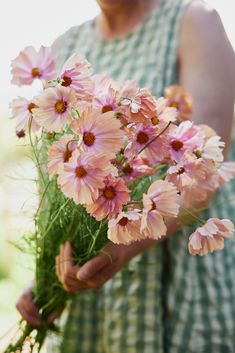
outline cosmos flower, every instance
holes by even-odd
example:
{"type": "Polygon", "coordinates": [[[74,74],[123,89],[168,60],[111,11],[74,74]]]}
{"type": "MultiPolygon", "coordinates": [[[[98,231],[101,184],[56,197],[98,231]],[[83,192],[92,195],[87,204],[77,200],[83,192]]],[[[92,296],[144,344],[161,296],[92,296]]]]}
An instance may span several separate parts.
{"type": "Polygon", "coordinates": [[[104,153],[111,158],[115,156],[116,152],[123,146],[123,140],[124,132],[120,129],[121,125],[118,119],[116,119],[114,113],[112,112],[101,113],[100,110],[88,108],[83,112],[78,120],[74,120],[71,126],[75,134],[81,137],[81,143],[80,148],[84,151],[90,151],[94,153],[104,153]]]}
{"type": "Polygon", "coordinates": [[[145,123],[147,123],[156,127],[160,130],[162,130],[169,122],[173,122],[175,121],[177,116],[177,112],[176,108],[167,106],[168,100],[162,97],[157,100],[156,101],[154,114],[152,115],[150,121],[146,120],[145,123]]]}
{"type": "Polygon", "coordinates": [[[121,211],[123,206],[130,200],[129,190],[126,186],[124,180],[121,178],[115,178],[111,176],[107,176],[104,180],[104,186],[99,191],[99,195],[96,201],[90,205],[87,205],[86,208],[87,212],[94,216],[97,220],[101,220],[107,217],[110,219],[115,217],[121,211]]]}
{"type": "Polygon", "coordinates": [[[22,97],[18,97],[18,98],[13,100],[10,105],[10,107],[12,111],[12,118],[17,120],[16,121],[16,132],[19,133],[20,131],[24,131],[24,132],[29,128],[29,124],[31,124],[31,131],[35,132],[36,131],[41,128],[40,127],[37,123],[33,117],[32,111],[37,107],[35,103],[34,102],[22,97]]]}
{"type": "Polygon", "coordinates": [[[154,169],[146,158],[143,158],[138,156],[138,157],[128,163],[123,163],[125,164],[121,166],[121,171],[124,175],[123,174],[123,178],[127,184],[136,179],[139,177],[147,175],[152,175],[155,173],[155,169],[154,169]]]}
{"type": "Polygon", "coordinates": [[[42,46],[41,47],[38,52],[31,46],[28,46],[22,51],[20,53],[12,62],[12,71],[11,69],[12,77],[12,83],[19,86],[26,85],[30,85],[36,79],[45,80],[49,80],[55,77],[55,59],[52,53],[50,48],[42,46]]]}
{"type": "Polygon", "coordinates": [[[176,108],[178,113],[177,115],[177,119],[181,121],[184,121],[189,119],[192,114],[193,110],[192,109],[192,98],[188,93],[184,91],[182,87],[178,85],[173,85],[169,87],[167,87],[164,91],[164,95],[168,102],[168,106],[176,108]]]}
{"type": "Polygon", "coordinates": [[[128,244],[134,241],[140,240],[143,239],[143,235],[141,235],[140,228],[140,224],[141,216],[139,212],[139,210],[133,210],[131,211],[125,212],[121,212],[115,219],[111,219],[108,224],[108,239],[112,241],[113,243],[122,244],[128,244]]]}
{"type": "Polygon", "coordinates": [[[181,122],[179,126],[171,126],[167,135],[168,142],[169,146],[169,151],[171,155],[172,160],[178,161],[181,158],[185,151],[190,151],[192,152],[198,150],[203,143],[204,139],[204,134],[202,130],[191,121],[185,121],[181,122]]]}
{"type": "Polygon", "coordinates": [[[202,182],[206,183],[206,167],[201,158],[199,159],[193,154],[188,151],[177,161],[179,162],[174,162],[174,164],[168,168],[167,173],[167,180],[175,185],[179,191],[183,190],[187,187],[190,189],[193,185],[198,184],[202,182]]]}
{"type": "Polygon", "coordinates": [[[141,225],[141,232],[147,237],[151,238],[158,239],[165,235],[166,235],[167,229],[164,221],[163,216],[176,217],[178,213],[179,209],[179,198],[176,187],[168,181],[158,180],[153,182],[149,188],[147,194],[143,194],[143,206],[144,204],[143,215],[141,225]]]}
{"type": "Polygon", "coordinates": [[[166,140],[164,134],[158,137],[157,136],[159,132],[155,127],[149,127],[143,124],[139,124],[132,129],[128,139],[129,142],[124,151],[125,157],[129,160],[135,159],[138,155],[143,156],[152,164],[154,164],[158,162],[161,163],[163,162],[168,154],[167,145],[166,140]]]}
{"type": "Polygon", "coordinates": [[[211,252],[224,249],[224,238],[229,238],[233,236],[234,230],[234,225],[230,220],[226,219],[221,220],[217,218],[210,218],[204,226],[197,228],[195,232],[190,236],[189,241],[188,247],[190,254],[195,255],[204,255],[211,252]]]}
{"type": "Polygon", "coordinates": [[[74,150],[78,147],[78,143],[74,139],[74,135],[70,134],[69,134],[62,136],[59,140],[53,143],[48,149],[48,172],[51,179],[54,175],[61,173],[60,172],[64,170],[63,169],[64,163],[67,163],[70,159],[74,150]]]}
{"type": "Polygon", "coordinates": [[[69,87],[75,90],[77,94],[79,99],[90,101],[92,97],[93,83],[91,77],[92,72],[90,63],[85,59],[83,55],[79,54],[74,54],[66,61],[63,67],[62,72],[60,76],[62,83],[60,84],[64,87],[69,87]]]}
{"type": "Polygon", "coordinates": [[[48,131],[52,131],[59,132],[64,129],[65,124],[71,123],[72,117],[72,110],[76,105],[76,98],[74,90],[68,87],[63,87],[58,85],[52,88],[48,88],[41,93],[35,100],[35,102],[38,107],[34,109],[34,117],[37,123],[48,131]]]}
{"type": "Polygon", "coordinates": [[[144,122],[147,118],[147,120],[152,118],[155,114],[156,102],[155,98],[151,95],[150,91],[144,88],[139,90],[138,90],[133,97],[122,97],[120,101],[121,106],[125,107],[127,109],[128,107],[128,109],[125,113],[128,117],[128,121],[131,122],[144,122]]]}
{"type": "Polygon", "coordinates": [[[90,204],[94,202],[98,198],[99,194],[99,189],[102,189],[104,185],[104,180],[106,176],[110,174],[114,174],[115,169],[110,163],[106,155],[102,154],[97,154],[95,155],[91,152],[82,152],[77,150],[72,153],[72,155],[68,161],[68,162],[64,164],[64,169],[60,174],[58,178],[58,183],[61,188],[62,192],[68,197],[73,199],[76,204],[90,204]]]}

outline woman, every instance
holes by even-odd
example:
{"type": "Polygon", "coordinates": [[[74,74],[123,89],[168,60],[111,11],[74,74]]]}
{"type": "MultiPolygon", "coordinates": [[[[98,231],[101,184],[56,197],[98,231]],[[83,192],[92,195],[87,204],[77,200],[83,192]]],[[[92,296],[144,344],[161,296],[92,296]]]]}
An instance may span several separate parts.
{"type": "MultiPolygon", "coordinates": [[[[147,240],[126,246],[109,244],[105,251],[110,254],[101,254],[80,268],[74,265],[71,258],[72,248],[69,243],[62,247],[57,260],[57,275],[66,290],[80,292],[71,305],[60,351],[68,353],[180,353],[184,352],[203,353],[235,353],[235,345],[233,337],[235,330],[235,242],[232,238],[223,251],[202,258],[189,256],[187,248],[188,234],[176,233],[176,224],[171,224],[168,238],[162,242],[147,240]]],[[[98,73],[106,72],[116,79],[137,79],[141,87],[149,87],[155,96],[162,96],[164,88],[178,82],[192,95],[194,102],[193,120],[197,123],[204,123],[213,127],[229,147],[231,135],[235,86],[234,53],[229,43],[217,13],[200,0],[128,0],[98,0],[102,12],[95,20],[71,29],[54,42],[59,65],[74,52],[83,53],[98,73]]],[[[29,287],[18,301],[17,306],[23,317],[35,325],[40,325],[39,314],[31,299],[31,291],[29,287]]],[[[219,217],[235,220],[235,207],[226,202],[222,207],[210,207],[207,216],[215,214],[219,217]]],[[[235,185],[230,185],[215,199],[214,205],[231,198],[231,193],[235,191],[235,185]]]]}

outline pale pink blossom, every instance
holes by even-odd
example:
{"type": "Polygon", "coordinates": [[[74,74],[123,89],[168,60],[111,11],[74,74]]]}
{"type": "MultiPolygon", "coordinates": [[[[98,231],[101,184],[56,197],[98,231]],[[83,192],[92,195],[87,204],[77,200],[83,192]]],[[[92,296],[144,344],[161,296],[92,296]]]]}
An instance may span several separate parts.
{"type": "Polygon", "coordinates": [[[204,136],[203,131],[191,121],[185,121],[180,123],[179,127],[172,126],[169,132],[167,137],[169,145],[169,151],[173,160],[178,161],[187,150],[193,152],[199,149],[203,142],[204,136]]]}
{"type": "Polygon", "coordinates": [[[104,74],[96,74],[91,77],[93,82],[93,89],[92,93],[94,97],[98,96],[98,97],[102,95],[108,91],[110,87],[114,89],[115,91],[119,90],[119,84],[114,81],[109,75],[102,73],[104,74]]]}
{"type": "Polygon", "coordinates": [[[119,107],[117,100],[117,92],[114,88],[110,86],[107,90],[102,92],[102,94],[94,96],[93,101],[93,107],[97,109],[100,109],[101,112],[104,113],[111,111],[113,111],[118,112],[120,108],[119,107]]]}
{"type": "Polygon", "coordinates": [[[126,163],[121,167],[121,171],[124,175],[123,177],[126,183],[129,183],[136,179],[136,178],[147,175],[152,175],[156,172],[154,168],[152,167],[150,163],[146,158],[142,158],[138,156],[138,157],[128,163],[126,163]]]}
{"type": "Polygon", "coordinates": [[[65,63],[63,67],[62,72],[60,76],[61,80],[61,85],[65,87],[70,87],[75,90],[79,99],[90,101],[92,96],[93,84],[91,77],[92,72],[90,63],[85,59],[83,55],[79,54],[73,54],[65,63]]]}
{"type": "Polygon", "coordinates": [[[135,158],[139,155],[147,158],[152,165],[158,162],[163,162],[168,155],[167,142],[164,134],[158,137],[159,131],[154,127],[149,127],[143,124],[138,124],[134,129],[130,129],[129,142],[125,149],[124,153],[127,159],[131,160],[135,158]]]}
{"type": "Polygon", "coordinates": [[[215,190],[223,186],[235,177],[235,162],[228,161],[220,164],[216,170],[216,172],[211,176],[210,181],[211,185],[214,189],[215,190]]]}
{"type": "Polygon", "coordinates": [[[219,186],[223,186],[224,184],[228,182],[235,177],[235,162],[234,162],[226,161],[228,162],[223,162],[220,166],[217,171],[219,176],[219,186]]]}
{"type": "Polygon", "coordinates": [[[182,121],[190,119],[191,116],[193,111],[192,108],[192,97],[188,93],[184,91],[182,87],[178,85],[173,85],[171,86],[166,88],[164,91],[165,98],[167,98],[169,107],[173,107],[177,109],[178,114],[177,115],[178,120],[182,121]]]}
{"type": "Polygon", "coordinates": [[[16,121],[16,132],[19,133],[20,131],[24,131],[24,132],[30,128],[34,132],[40,129],[40,127],[37,123],[33,117],[33,109],[37,107],[35,103],[32,102],[34,101],[30,101],[27,99],[22,97],[18,97],[18,98],[13,100],[10,105],[10,107],[12,111],[12,118],[17,120],[16,121]]]}
{"type": "Polygon", "coordinates": [[[180,192],[187,187],[190,189],[193,185],[197,185],[201,187],[201,182],[205,183],[207,174],[206,173],[206,167],[201,158],[199,159],[193,154],[188,151],[177,161],[179,162],[174,162],[174,164],[168,168],[167,173],[167,180],[175,185],[180,192]]]}
{"type": "Polygon", "coordinates": [[[64,163],[67,163],[70,159],[74,150],[78,147],[78,143],[74,139],[74,135],[70,134],[69,134],[62,136],[59,140],[53,143],[48,149],[48,172],[51,179],[54,175],[61,173],[59,172],[63,171],[64,163]]]}
{"type": "Polygon", "coordinates": [[[108,224],[108,239],[112,241],[113,243],[122,244],[128,244],[134,241],[140,240],[144,238],[140,231],[140,224],[141,216],[139,212],[139,210],[133,210],[131,211],[125,212],[121,212],[115,219],[111,219],[108,224]]]}
{"type": "Polygon", "coordinates": [[[76,98],[74,90],[68,87],[57,86],[55,87],[46,89],[35,99],[35,103],[39,107],[34,109],[34,117],[37,123],[48,131],[52,131],[59,132],[64,128],[65,124],[69,124],[72,120],[72,111],[75,106],[76,108],[76,98]]]}
{"type": "Polygon", "coordinates": [[[188,247],[190,254],[195,255],[204,255],[214,251],[221,250],[224,248],[224,238],[232,238],[234,231],[234,225],[230,220],[226,219],[221,220],[216,218],[210,218],[204,226],[197,228],[195,232],[190,236],[189,241],[188,247]]]}
{"type": "Polygon", "coordinates": [[[141,89],[139,89],[137,93],[132,97],[125,97],[121,98],[120,102],[121,106],[122,106],[129,110],[127,112],[126,110],[124,115],[128,115],[128,121],[131,122],[144,122],[147,118],[147,120],[152,118],[155,114],[156,106],[156,102],[155,98],[151,95],[150,91],[145,88],[141,89]]]}
{"type": "Polygon", "coordinates": [[[86,205],[87,212],[94,216],[97,220],[101,220],[107,217],[109,219],[113,218],[121,211],[123,206],[130,200],[129,190],[126,186],[124,180],[120,178],[115,178],[111,176],[107,176],[104,180],[104,186],[99,191],[99,195],[96,201],[90,205],[86,205]]]}
{"type": "Polygon", "coordinates": [[[141,225],[141,232],[147,237],[158,239],[165,235],[166,235],[167,229],[164,221],[163,216],[176,217],[178,213],[179,209],[179,200],[178,191],[174,185],[167,181],[159,180],[153,182],[149,188],[147,194],[143,194],[143,206],[144,204],[143,215],[141,225]]]}
{"type": "Polygon", "coordinates": [[[166,104],[168,104],[168,100],[162,97],[156,101],[155,107],[155,111],[151,118],[149,122],[149,124],[153,124],[151,125],[158,127],[159,130],[161,130],[170,122],[174,122],[176,119],[177,115],[177,111],[174,107],[170,107],[166,104]]]}
{"type": "Polygon", "coordinates": [[[61,188],[62,192],[68,197],[73,199],[76,204],[91,204],[97,199],[99,195],[99,191],[104,185],[104,180],[107,175],[114,173],[115,169],[104,154],[94,154],[90,152],[82,152],[78,150],[73,152],[71,157],[68,162],[64,164],[64,169],[60,174],[58,178],[58,183],[61,188]]]}
{"type": "Polygon", "coordinates": [[[42,46],[41,47],[38,52],[31,46],[28,46],[22,51],[20,53],[12,62],[12,68],[11,72],[13,77],[11,82],[19,86],[26,85],[30,85],[36,79],[45,80],[49,80],[55,77],[55,59],[52,53],[50,48],[42,46]]]}
{"type": "Polygon", "coordinates": [[[220,137],[216,135],[217,136],[213,136],[207,139],[203,145],[196,151],[196,154],[200,155],[203,159],[210,160],[212,160],[216,162],[221,162],[224,160],[223,151],[225,144],[226,143],[222,142],[220,137]]]}
{"type": "Polygon", "coordinates": [[[118,119],[115,118],[114,112],[101,113],[100,110],[88,108],[83,112],[78,120],[74,120],[71,127],[76,134],[81,137],[81,143],[80,148],[84,151],[90,151],[94,153],[104,153],[111,158],[115,156],[116,152],[123,146],[123,141],[124,133],[121,129],[121,125],[118,119]]]}

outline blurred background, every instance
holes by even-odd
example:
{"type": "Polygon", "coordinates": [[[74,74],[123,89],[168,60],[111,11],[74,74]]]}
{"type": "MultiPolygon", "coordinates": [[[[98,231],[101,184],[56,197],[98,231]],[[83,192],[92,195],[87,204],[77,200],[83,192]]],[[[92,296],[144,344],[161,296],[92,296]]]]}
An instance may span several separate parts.
{"type": "MultiPolygon", "coordinates": [[[[1,52],[0,59],[0,170],[0,338],[0,353],[4,345],[14,331],[14,326],[19,317],[15,308],[15,302],[27,282],[33,278],[33,261],[31,257],[15,247],[14,243],[20,244],[23,233],[33,230],[33,216],[37,201],[37,192],[35,182],[36,173],[30,157],[30,151],[26,141],[19,140],[15,135],[15,122],[9,119],[10,113],[8,106],[10,101],[19,95],[31,98],[38,90],[38,85],[36,84],[28,88],[19,88],[11,85],[10,68],[11,60],[17,56],[20,50],[31,44],[38,49],[40,45],[50,46],[55,38],[72,26],[79,24],[95,16],[98,12],[98,7],[95,0],[67,0],[65,9],[64,1],[30,0],[7,0],[1,8],[0,34],[1,52]],[[8,338],[4,337],[8,330],[8,338]]],[[[206,0],[219,12],[228,36],[235,49],[235,27],[234,16],[235,4],[230,0],[206,0]]]]}

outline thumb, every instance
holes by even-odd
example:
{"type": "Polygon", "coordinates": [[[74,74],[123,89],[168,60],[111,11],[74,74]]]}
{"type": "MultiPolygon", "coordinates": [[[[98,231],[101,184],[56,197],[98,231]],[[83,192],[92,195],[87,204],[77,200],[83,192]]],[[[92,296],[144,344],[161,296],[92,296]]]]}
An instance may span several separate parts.
{"type": "Polygon", "coordinates": [[[86,281],[90,279],[96,275],[101,269],[109,264],[110,264],[110,258],[105,254],[103,253],[99,255],[90,260],[81,267],[79,269],[77,272],[76,276],[78,280],[82,281],[86,281]]]}

